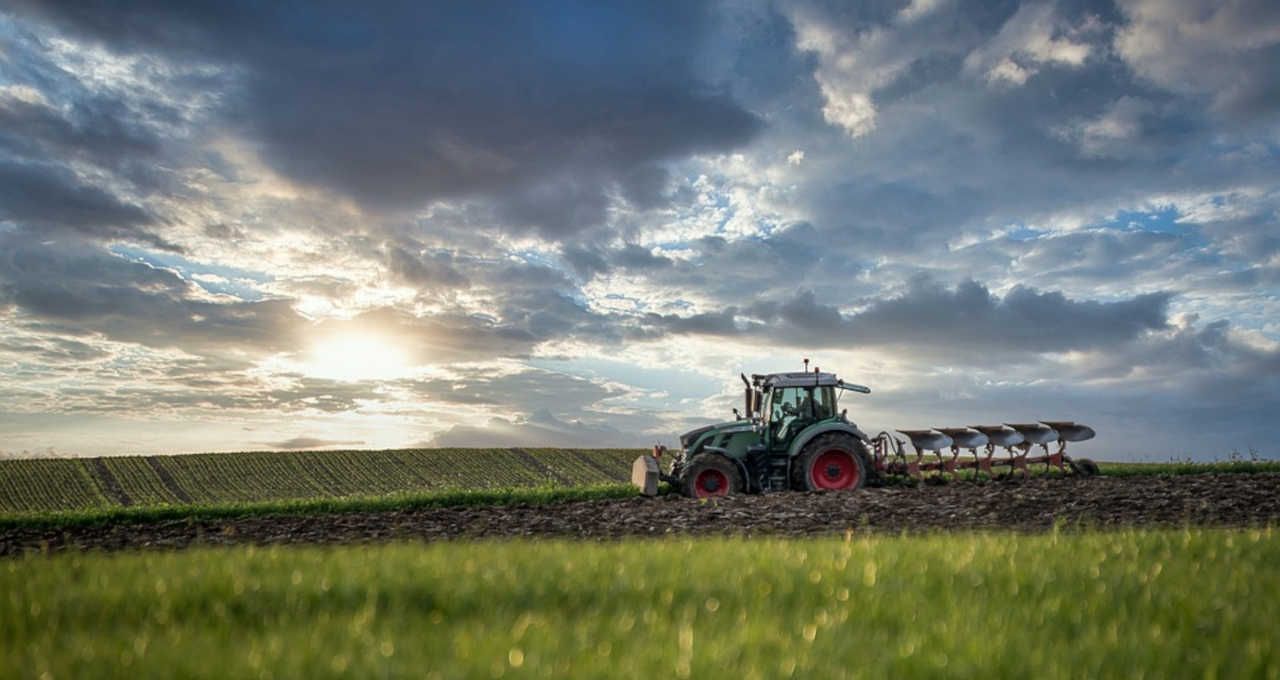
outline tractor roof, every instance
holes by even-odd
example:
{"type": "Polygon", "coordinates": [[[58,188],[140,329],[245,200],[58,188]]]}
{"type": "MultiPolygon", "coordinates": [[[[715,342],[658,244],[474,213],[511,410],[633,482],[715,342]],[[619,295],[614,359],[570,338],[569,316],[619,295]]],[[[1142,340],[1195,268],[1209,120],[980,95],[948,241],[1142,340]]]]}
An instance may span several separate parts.
{"type": "Polygon", "coordinates": [[[792,372],[788,373],[778,373],[761,376],[763,386],[768,387],[834,386],[841,383],[834,373],[792,372]]]}
{"type": "Polygon", "coordinates": [[[762,374],[753,374],[752,381],[758,388],[766,389],[796,387],[833,386],[839,388],[861,393],[870,393],[870,389],[864,386],[846,382],[838,378],[832,373],[806,372],[790,372],[788,373],[762,374]]]}

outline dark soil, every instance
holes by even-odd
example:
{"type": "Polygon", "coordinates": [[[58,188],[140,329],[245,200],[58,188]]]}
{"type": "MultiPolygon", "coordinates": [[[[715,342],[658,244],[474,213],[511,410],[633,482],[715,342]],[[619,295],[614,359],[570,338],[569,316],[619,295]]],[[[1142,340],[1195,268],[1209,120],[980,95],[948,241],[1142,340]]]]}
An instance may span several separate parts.
{"type": "Polygon", "coordinates": [[[869,531],[882,532],[989,529],[1043,531],[1059,523],[1067,527],[1178,526],[1251,526],[1280,522],[1280,473],[1077,478],[1073,477],[867,489],[856,493],[779,493],[756,496],[740,496],[704,502],[675,496],[538,505],[467,507],[388,512],[249,517],[220,520],[181,520],[144,524],[123,523],[62,529],[0,529],[0,556],[44,550],[85,549],[179,548],[194,545],[301,543],[343,543],[412,539],[435,540],[466,538],[551,537],[603,539],[674,534],[797,535],[869,531]]]}

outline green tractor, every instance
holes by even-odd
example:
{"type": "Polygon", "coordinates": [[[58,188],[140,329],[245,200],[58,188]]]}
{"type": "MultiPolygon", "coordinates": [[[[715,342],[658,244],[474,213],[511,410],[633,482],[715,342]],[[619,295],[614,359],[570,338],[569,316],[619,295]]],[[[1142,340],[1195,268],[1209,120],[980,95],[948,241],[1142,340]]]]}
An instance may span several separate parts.
{"type": "Polygon", "coordinates": [[[646,495],[656,495],[661,481],[688,496],[697,498],[788,490],[815,491],[853,491],[888,474],[919,479],[930,474],[958,476],[963,470],[994,477],[996,466],[1007,466],[1009,476],[1028,476],[1030,465],[1043,464],[1047,472],[1055,468],[1062,474],[1092,475],[1099,470],[1089,459],[1073,459],[1066,455],[1066,444],[1094,439],[1095,431],[1087,425],[1064,420],[899,430],[868,436],[838,408],[837,397],[843,391],[870,394],[870,388],[845,382],[832,373],[810,372],[806,358],[804,372],[741,376],[745,385],[744,412],[733,409],[738,419],[691,430],[680,437],[681,447],[671,453],[668,471],[662,471],[662,459],[669,451],[660,445],[633,463],[632,481],[646,495]],[[1029,454],[1037,445],[1044,453],[1033,457],[1029,454]],[[1008,455],[996,458],[997,448],[1002,448],[1008,455]],[[966,450],[972,457],[961,459],[961,450],[966,450]]]}
{"type": "Polygon", "coordinates": [[[744,493],[789,490],[854,490],[864,486],[873,470],[868,436],[846,418],[845,412],[837,409],[837,394],[842,391],[869,393],[869,388],[844,382],[832,374],[806,370],[802,372],[741,376],[746,387],[743,413],[734,408],[737,420],[698,428],[680,436],[681,449],[674,451],[668,472],[662,472],[660,460],[668,451],[662,446],[634,461],[633,482],[647,495],[657,494],[658,481],[665,481],[686,495],[699,498],[744,493]]]}

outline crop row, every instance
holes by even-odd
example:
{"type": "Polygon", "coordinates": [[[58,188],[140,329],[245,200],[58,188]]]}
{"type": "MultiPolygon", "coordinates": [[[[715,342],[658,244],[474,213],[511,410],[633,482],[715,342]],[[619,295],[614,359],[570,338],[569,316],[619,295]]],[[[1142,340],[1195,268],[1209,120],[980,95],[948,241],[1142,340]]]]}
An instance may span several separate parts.
{"type": "Polygon", "coordinates": [[[379,451],[257,452],[174,456],[0,461],[0,512],[76,510],[116,506],[240,502],[381,495],[427,491],[548,486],[577,486],[624,481],[637,451],[629,449],[408,449],[379,451]]]}
{"type": "Polygon", "coordinates": [[[64,509],[86,509],[107,507],[111,504],[99,489],[91,472],[82,461],[72,460],[14,460],[0,462],[0,511],[52,511],[64,509]]]}

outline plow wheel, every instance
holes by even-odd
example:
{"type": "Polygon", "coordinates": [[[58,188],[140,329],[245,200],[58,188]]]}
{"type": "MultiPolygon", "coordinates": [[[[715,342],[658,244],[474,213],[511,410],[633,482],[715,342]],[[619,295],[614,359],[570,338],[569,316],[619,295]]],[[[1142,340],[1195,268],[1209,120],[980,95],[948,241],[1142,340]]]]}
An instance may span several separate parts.
{"type": "Polygon", "coordinates": [[[832,433],[819,436],[805,446],[793,465],[793,486],[798,489],[812,491],[821,490],[857,490],[866,483],[868,475],[863,445],[852,436],[841,433],[832,433]]]}
{"type": "Polygon", "coordinates": [[[1074,473],[1085,477],[1098,475],[1100,471],[1099,467],[1093,460],[1085,458],[1079,459],[1069,459],[1068,463],[1074,473]]]}
{"type": "Polygon", "coordinates": [[[743,489],[743,480],[737,467],[733,462],[721,455],[708,453],[700,455],[693,460],[682,476],[682,491],[687,497],[704,498],[726,496],[732,493],[741,493],[743,489]]]}

